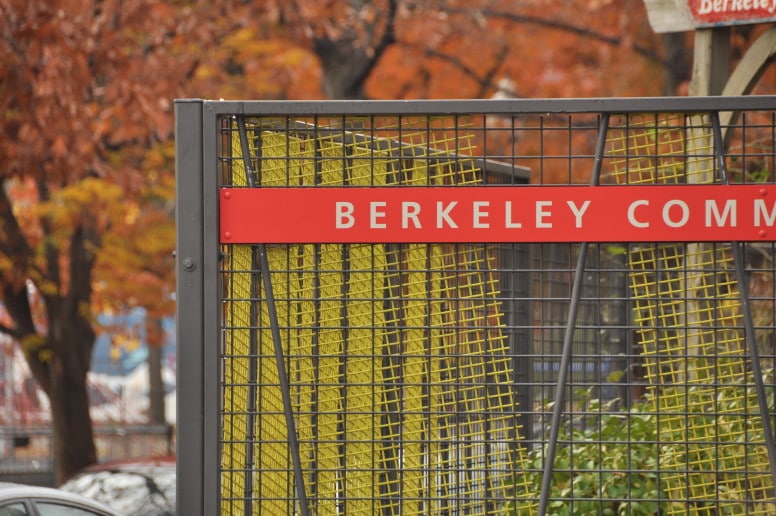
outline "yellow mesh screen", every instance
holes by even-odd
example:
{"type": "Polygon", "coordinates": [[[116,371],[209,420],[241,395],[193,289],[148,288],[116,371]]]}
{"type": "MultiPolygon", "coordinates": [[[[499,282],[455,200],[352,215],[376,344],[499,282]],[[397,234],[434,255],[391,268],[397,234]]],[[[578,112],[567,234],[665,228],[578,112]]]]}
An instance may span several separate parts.
{"type": "MultiPolygon", "coordinates": [[[[634,302],[634,321],[637,325],[645,372],[655,410],[659,415],[659,467],[666,497],[677,502],[668,503],[666,514],[774,514],[773,489],[761,421],[756,415],[757,400],[752,388],[751,372],[748,368],[739,294],[729,246],[691,243],[687,244],[649,244],[631,245],[628,252],[630,286],[634,302]],[[729,492],[747,492],[750,500],[728,500],[724,495],[729,492]]],[[[619,184],[645,184],[710,183],[715,181],[711,126],[707,120],[698,115],[629,115],[614,123],[608,135],[609,177],[619,184]]]]}
{"type": "MultiPolygon", "coordinates": [[[[515,472],[525,468],[524,450],[519,444],[510,349],[503,327],[491,254],[483,245],[302,244],[266,247],[289,380],[306,494],[312,514],[448,514],[452,509],[462,514],[492,514],[503,497],[529,496],[531,486],[513,486],[515,472]]],[[[225,246],[226,325],[223,364],[222,512],[228,514],[242,513],[248,503],[256,514],[295,514],[298,502],[269,320],[251,245],[225,246]],[[256,339],[254,356],[250,355],[251,339],[256,339]],[[248,404],[254,388],[255,405],[248,404]]],[[[473,160],[464,157],[471,149],[472,139],[461,132],[444,130],[445,118],[414,128],[412,119],[373,128],[368,139],[353,128],[376,123],[373,119],[351,120],[349,130],[335,124],[278,124],[260,119],[248,124],[249,147],[260,186],[352,186],[473,184],[482,180],[473,160]]],[[[232,136],[231,180],[236,187],[246,185],[239,134],[232,136]]]]}
{"type": "Polygon", "coordinates": [[[248,399],[249,364],[243,359],[250,353],[250,333],[247,328],[251,325],[250,288],[251,282],[250,273],[244,272],[251,269],[251,249],[245,246],[235,249],[231,263],[234,271],[229,282],[230,297],[227,323],[234,329],[225,341],[224,385],[223,440],[224,444],[222,456],[222,508],[224,513],[239,513],[242,509],[237,500],[244,496],[246,488],[243,470],[248,460],[246,447],[248,442],[248,424],[244,408],[249,406],[248,399]]]}

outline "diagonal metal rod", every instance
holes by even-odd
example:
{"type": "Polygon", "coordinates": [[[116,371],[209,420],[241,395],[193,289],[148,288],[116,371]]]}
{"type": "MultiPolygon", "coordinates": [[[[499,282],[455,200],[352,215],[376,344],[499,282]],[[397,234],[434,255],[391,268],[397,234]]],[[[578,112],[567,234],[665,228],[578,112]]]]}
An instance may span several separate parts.
{"type": "MultiPolygon", "coordinates": [[[[293,463],[297,496],[299,504],[299,515],[304,516],[309,516],[309,507],[307,501],[302,465],[290,391],[290,386],[286,369],[277,313],[272,285],[271,276],[265,244],[259,242],[257,246],[259,257],[259,267],[265,293],[279,380],[279,386],[281,390],[287,429],[288,444],[293,463]]],[[[237,121],[242,154],[246,177],[246,184],[251,187],[255,186],[254,181],[254,172],[250,157],[250,153],[244,117],[238,117],[237,121]]],[[[250,386],[254,396],[248,396],[255,398],[255,391],[256,385],[253,381],[250,386]]],[[[254,410],[251,406],[248,413],[252,414],[254,410]]],[[[256,360],[254,355],[251,360],[256,360]]]]}
{"type": "MultiPolygon", "coordinates": [[[[745,344],[748,348],[760,415],[762,421],[764,437],[768,454],[772,484],[776,487],[776,446],[768,406],[767,396],[763,379],[759,353],[756,342],[755,330],[749,298],[742,246],[742,242],[730,242],[733,256],[735,272],[744,322],[745,344]]],[[[720,172],[721,179],[724,184],[729,184],[729,177],[725,160],[724,144],[719,117],[719,112],[711,112],[711,119],[714,139],[715,155],[720,172]]]]}
{"type": "MultiPolygon", "coordinates": [[[[572,347],[575,330],[584,273],[586,265],[588,246],[588,242],[582,242],[580,247],[572,289],[566,328],[565,332],[558,380],[553,409],[547,454],[545,458],[539,504],[538,515],[542,516],[546,514],[549,497],[561,417],[562,407],[565,401],[565,395],[571,363],[572,347]]],[[[598,185],[600,181],[600,175],[609,121],[609,113],[603,113],[599,125],[598,141],[596,145],[594,166],[591,179],[591,185],[598,185]]]]}

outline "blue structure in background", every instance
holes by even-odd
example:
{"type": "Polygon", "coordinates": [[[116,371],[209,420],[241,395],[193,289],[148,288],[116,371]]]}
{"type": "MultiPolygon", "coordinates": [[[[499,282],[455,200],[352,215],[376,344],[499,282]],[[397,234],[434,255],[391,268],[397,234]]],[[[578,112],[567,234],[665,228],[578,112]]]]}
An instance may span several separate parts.
{"type": "MultiPolygon", "coordinates": [[[[135,308],[126,313],[116,314],[103,314],[98,317],[98,323],[104,330],[96,339],[92,356],[91,371],[95,373],[116,376],[127,375],[148,359],[148,348],[146,334],[146,310],[142,308],[135,308]],[[139,344],[136,349],[132,350],[121,349],[118,361],[111,358],[112,338],[118,334],[129,336],[138,340],[139,344]]],[[[162,320],[164,336],[163,351],[163,364],[174,367],[176,351],[175,328],[174,318],[169,317],[162,320]]]]}

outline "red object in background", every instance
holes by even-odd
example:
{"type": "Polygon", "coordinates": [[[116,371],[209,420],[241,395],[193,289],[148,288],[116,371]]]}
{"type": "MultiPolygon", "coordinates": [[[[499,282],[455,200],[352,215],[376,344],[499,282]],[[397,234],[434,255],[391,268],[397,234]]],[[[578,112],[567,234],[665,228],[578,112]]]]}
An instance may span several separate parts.
{"type": "Polygon", "coordinates": [[[721,25],[728,25],[744,23],[765,22],[773,21],[776,17],[776,2],[772,0],[688,0],[688,6],[695,21],[698,26],[721,25]]]}

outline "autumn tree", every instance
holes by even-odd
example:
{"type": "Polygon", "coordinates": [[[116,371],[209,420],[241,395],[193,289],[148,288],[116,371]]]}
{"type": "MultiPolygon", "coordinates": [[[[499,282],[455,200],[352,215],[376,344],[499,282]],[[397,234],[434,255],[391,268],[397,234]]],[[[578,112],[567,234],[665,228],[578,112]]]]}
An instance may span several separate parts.
{"type": "MultiPolygon", "coordinates": [[[[421,2],[406,0],[333,0],[326,2],[269,0],[246,5],[239,40],[230,52],[230,70],[235,71],[241,84],[265,84],[261,76],[294,78],[302,58],[291,63],[266,58],[264,51],[268,45],[287,48],[283,54],[301,56],[311,65],[306,77],[319,77],[319,82],[311,84],[311,80],[289,80],[272,82],[283,91],[278,98],[380,99],[521,97],[526,98],[581,97],[640,97],[687,94],[692,68],[693,33],[657,35],[649,25],[643,0],[528,0],[517,2],[510,0],[433,0],[421,2]]],[[[761,30],[742,27],[731,31],[732,65],[742,55],[761,30]]],[[[254,87],[236,98],[266,98],[254,87]]],[[[557,178],[543,177],[539,181],[568,181],[568,177],[557,178]]]]}
{"type": "MultiPolygon", "coordinates": [[[[238,38],[231,40],[229,73],[235,78],[243,95],[232,96],[233,87],[227,88],[225,98],[319,98],[342,99],[421,98],[486,98],[498,93],[500,85],[510,86],[502,94],[528,98],[684,95],[692,72],[692,33],[656,34],[649,24],[643,0],[431,0],[422,2],[410,0],[268,0],[245,4],[238,38]]],[[[732,31],[732,64],[751,43],[759,29],[741,25],[732,31]]],[[[216,72],[206,66],[202,68],[211,79],[216,72]]]]}
{"type": "Polygon", "coordinates": [[[208,25],[193,23],[194,9],[146,0],[132,1],[51,0],[43,2],[0,0],[0,163],[0,294],[4,315],[0,330],[19,342],[35,379],[49,398],[53,424],[53,455],[57,482],[96,460],[86,383],[95,337],[95,315],[108,306],[144,305],[153,313],[171,312],[173,224],[171,213],[172,192],[170,139],[172,130],[171,101],[196,66],[194,31],[201,42],[208,25]]]}
{"type": "Polygon", "coordinates": [[[514,95],[525,97],[611,96],[658,95],[662,93],[663,76],[688,74],[689,68],[677,69],[677,59],[670,61],[661,56],[661,39],[650,30],[642,0],[574,1],[541,1],[479,0],[475,2],[456,0],[418,2],[402,0],[371,0],[318,2],[306,0],[286,1],[271,0],[255,4],[258,14],[245,19],[262,21],[249,26],[255,39],[291,39],[315,56],[320,66],[321,89],[327,98],[463,98],[488,97],[494,93],[501,79],[508,77],[515,86],[514,95]],[[643,81],[647,73],[658,80],[643,81]]]}
{"type": "MultiPolygon", "coordinates": [[[[686,53],[687,36],[672,39],[673,54],[666,52],[661,38],[649,29],[641,0],[475,0],[328,0],[265,0],[261,2],[185,0],[44,0],[0,0],[0,164],[0,302],[0,330],[20,342],[33,374],[50,399],[54,429],[54,457],[59,481],[96,459],[85,384],[95,336],[94,315],[105,309],[144,305],[152,319],[170,313],[172,281],[172,98],[183,97],[274,99],[337,98],[446,98],[487,97],[497,93],[499,84],[509,86],[503,94],[525,97],[621,96],[661,95],[666,83],[680,85],[688,68],[677,63],[686,53]]],[[[745,46],[748,36],[738,31],[735,35],[745,46]]]]}

